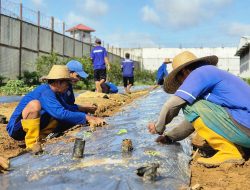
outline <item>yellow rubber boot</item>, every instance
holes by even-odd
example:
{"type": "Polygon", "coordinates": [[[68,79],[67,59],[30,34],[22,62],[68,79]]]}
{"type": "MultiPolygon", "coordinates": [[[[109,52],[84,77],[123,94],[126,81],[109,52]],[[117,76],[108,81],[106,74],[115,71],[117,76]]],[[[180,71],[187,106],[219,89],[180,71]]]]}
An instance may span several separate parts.
{"type": "Polygon", "coordinates": [[[41,146],[39,142],[40,126],[40,118],[35,118],[37,119],[22,119],[21,121],[23,129],[26,132],[25,139],[26,148],[29,152],[30,150],[34,153],[37,153],[42,151],[41,146]]]}
{"type": "Polygon", "coordinates": [[[205,139],[210,146],[214,149],[219,151],[215,154],[215,155],[209,158],[199,158],[198,157],[197,162],[207,167],[216,167],[223,163],[233,163],[240,164],[244,163],[244,159],[243,159],[241,154],[235,145],[223,137],[219,135],[207,127],[204,123],[200,117],[193,122],[193,125],[198,134],[205,139]]]}
{"type": "Polygon", "coordinates": [[[57,127],[58,123],[58,121],[54,119],[52,119],[48,125],[43,129],[40,131],[40,138],[41,140],[45,138],[52,132],[53,132],[53,130],[57,127]]]}

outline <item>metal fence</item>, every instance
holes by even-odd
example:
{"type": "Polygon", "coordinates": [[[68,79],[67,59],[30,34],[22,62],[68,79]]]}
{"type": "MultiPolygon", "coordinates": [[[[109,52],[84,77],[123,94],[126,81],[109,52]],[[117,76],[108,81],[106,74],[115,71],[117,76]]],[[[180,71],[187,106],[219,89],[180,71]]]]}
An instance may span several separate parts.
{"type": "MultiPolygon", "coordinates": [[[[65,32],[66,24],[58,20],[53,17],[49,17],[37,11],[37,12],[25,7],[21,4],[6,0],[0,0],[0,75],[13,79],[22,75],[23,71],[27,70],[30,71],[35,71],[35,61],[39,56],[49,54],[53,52],[57,53],[61,58],[90,56],[89,55],[92,48],[92,43],[86,43],[68,36],[65,32]]],[[[110,62],[114,63],[116,62],[120,62],[125,53],[119,48],[115,48],[108,45],[108,55],[110,62]]],[[[137,67],[140,65],[136,62],[137,67]]]]}

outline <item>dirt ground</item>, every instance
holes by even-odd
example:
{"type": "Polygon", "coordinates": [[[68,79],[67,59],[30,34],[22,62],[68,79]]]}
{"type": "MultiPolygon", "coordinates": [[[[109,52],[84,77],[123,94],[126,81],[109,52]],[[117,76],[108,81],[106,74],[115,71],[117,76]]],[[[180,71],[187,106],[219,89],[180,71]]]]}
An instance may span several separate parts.
{"type": "MultiPolygon", "coordinates": [[[[247,160],[243,165],[239,166],[235,166],[231,164],[225,164],[219,167],[215,168],[206,168],[196,163],[194,158],[190,165],[191,169],[191,174],[190,189],[203,190],[221,190],[225,189],[236,190],[245,190],[250,189],[250,160],[247,160]]],[[[128,95],[118,94],[105,95],[105,94],[89,92],[84,93],[77,97],[76,102],[77,104],[94,103],[98,105],[98,109],[95,114],[96,116],[105,117],[111,116],[119,111],[121,111],[123,106],[128,104],[132,102],[133,100],[149,93],[148,89],[143,91],[134,92],[128,95]]],[[[15,141],[9,137],[6,131],[6,124],[0,124],[0,155],[6,158],[10,158],[18,156],[20,154],[24,153],[24,142],[15,141]]],[[[43,145],[54,143],[60,141],[65,141],[67,142],[75,140],[72,135],[79,131],[77,127],[65,133],[63,136],[46,141],[43,145]]],[[[0,114],[6,116],[8,120],[18,103],[14,102],[15,103],[0,103],[0,114]]]]}

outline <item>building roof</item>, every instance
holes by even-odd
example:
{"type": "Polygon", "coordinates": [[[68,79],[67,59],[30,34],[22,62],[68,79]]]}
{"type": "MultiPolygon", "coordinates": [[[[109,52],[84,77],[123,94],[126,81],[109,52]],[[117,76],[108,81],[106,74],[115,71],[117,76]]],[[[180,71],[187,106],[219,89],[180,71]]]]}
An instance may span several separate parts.
{"type": "Polygon", "coordinates": [[[77,31],[78,30],[83,31],[94,32],[95,30],[89,27],[82,24],[79,24],[65,31],[68,32],[77,31]]]}
{"type": "Polygon", "coordinates": [[[250,36],[245,36],[241,37],[239,45],[237,50],[235,56],[240,56],[242,53],[243,52],[247,49],[249,48],[250,42],[250,36]]]}

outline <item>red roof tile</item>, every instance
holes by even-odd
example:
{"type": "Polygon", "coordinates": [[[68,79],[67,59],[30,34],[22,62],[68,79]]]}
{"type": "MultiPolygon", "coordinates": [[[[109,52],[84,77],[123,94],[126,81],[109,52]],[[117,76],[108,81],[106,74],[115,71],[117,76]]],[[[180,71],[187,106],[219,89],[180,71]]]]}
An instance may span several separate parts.
{"type": "Polygon", "coordinates": [[[76,25],[76,26],[71,28],[65,31],[68,32],[75,31],[76,30],[80,30],[85,31],[94,32],[95,30],[89,27],[82,24],[80,24],[76,25]]]}

